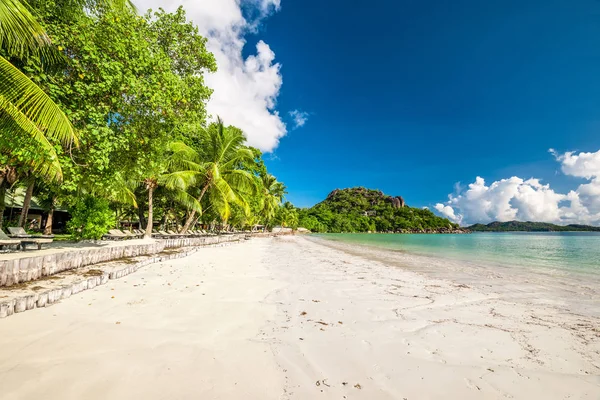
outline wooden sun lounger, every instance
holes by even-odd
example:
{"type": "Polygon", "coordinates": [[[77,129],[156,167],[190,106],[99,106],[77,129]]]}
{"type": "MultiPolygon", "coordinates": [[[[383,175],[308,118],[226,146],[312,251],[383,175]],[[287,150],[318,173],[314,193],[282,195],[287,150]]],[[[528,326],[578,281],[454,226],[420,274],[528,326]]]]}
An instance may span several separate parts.
{"type": "Polygon", "coordinates": [[[23,227],[8,227],[10,234],[9,236],[15,238],[38,238],[53,239],[55,235],[32,235],[27,233],[23,227]]]}
{"type": "Polygon", "coordinates": [[[18,245],[22,250],[26,250],[26,245],[32,244],[37,245],[38,250],[41,250],[43,244],[48,244],[53,242],[53,239],[49,238],[41,238],[33,237],[13,239],[9,238],[2,230],[0,236],[0,241],[5,243],[0,245],[18,245]]]}
{"type": "Polygon", "coordinates": [[[158,238],[162,238],[163,236],[162,234],[155,230],[153,230],[152,233],[152,237],[158,238]]]}
{"type": "Polygon", "coordinates": [[[171,238],[175,237],[173,235],[161,230],[156,233],[156,235],[157,237],[162,238],[171,238]]]}
{"type": "Polygon", "coordinates": [[[21,250],[22,242],[20,239],[12,239],[5,234],[4,231],[0,230],[0,249],[4,249],[5,246],[16,246],[18,251],[20,248],[21,250]]]}
{"type": "Polygon", "coordinates": [[[16,249],[19,250],[21,249],[21,240],[14,239],[11,239],[7,240],[0,240],[0,250],[4,250],[4,247],[7,246],[16,246],[16,249]]]}
{"type": "Polygon", "coordinates": [[[170,230],[166,232],[172,237],[175,238],[180,238],[188,236],[185,234],[176,233],[176,232],[170,230]]]}
{"type": "Polygon", "coordinates": [[[126,239],[130,237],[119,230],[117,229],[111,229],[107,234],[103,235],[103,238],[111,240],[122,240],[126,239]]]}
{"type": "Polygon", "coordinates": [[[145,231],[140,229],[134,229],[133,232],[137,235],[139,236],[137,237],[143,238],[145,235],[145,231]]]}
{"type": "MultiPolygon", "coordinates": [[[[31,245],[29,244],[37,245],[37,249],[41,250],[43,244],[49,244],[53,242],[53,239],[50,237],[36,236],[28,235],[25,231],[25,235],[23,238],[22,234],[18,234],[16,237],[20,243],[20,247],[22,250],[26,250],[26,245],[31,245]]],[[[0,240],[11,240],[3,231],[0,235],[0,240]]],[[[12,232],[11,228],[8,230],[12,232]]]]}
{"type": "MultiPolygon", "coordinates": [[[[140,235],[139,233],[133,231],[123,230],[121,231],[130,238],[140,238],[140,235]]],[[[144,236],[142,235],[141,235],[142,238],[144,236]]]]}

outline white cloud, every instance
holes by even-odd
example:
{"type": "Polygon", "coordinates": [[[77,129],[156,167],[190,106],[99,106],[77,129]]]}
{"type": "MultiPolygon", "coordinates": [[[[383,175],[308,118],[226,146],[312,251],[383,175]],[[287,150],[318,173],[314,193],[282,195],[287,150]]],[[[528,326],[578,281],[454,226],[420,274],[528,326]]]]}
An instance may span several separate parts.
{"type": "Polygon", "coordinates": [[[561,169],[565,175],[582,178],[589,181],[566,194],[557,193],[547,184],[542,184],[539,179],[532,178],[527,180],[517,177],[499,180],[487,186],[483,178],[477,177],[474,183],[469,184],[467,189],[450,195],[448,202],[435,204],[435,209],[442,215],[456,222],[466,225],[474,223],[488,223],[494,221],[508,221],[512,220],[549,222],[561,224],[578,223],[600,225],[600,151],[593,153],[582,153],[568,152],[561,154],[550,148],[550,152],[561,164],[561,169]]]}
{"type": "Polygon", "coordinates": [[[265,42],[259,41],[256,47],[256,52],[244,59],[241,52],[246,43],[244,34],[256,30],[261,21],[281,6],[280,0],[179,0],[175,1],[157,0],[137,0],[136,4],[141,12],[149,8],[157,9],[161,7],[168,11],[174,11],[179,5],[183,5],[189,18],[198,26],[200,33],[208,38],[207,49],[214,54],[218,65],[218,72],[206,75],[206,84],[215,90],[208,105],[208,111],[213,117],[220,116],[226,124],[238,126],[245,132],[249,144],[267,152],[274,150],[278,145],[281,137],[285,136],[287,129],[275,108],[282,82],[282,77],[279,64],[275,62],[275,54],[265,42]],[[253,18],[247,20],[242,13],[242,4],[253,18]]]}
{"type": "Polygon", "coordinates": [[[292,118],[294,123],[294,128],[298,128],[304,126],[308,120],[309,114],[309,113],[298,110],[294,110],[289,112],[289,114],[292,118]]]}
{"type": "Polygon", "coordinates": [[[560,155],[551,149],[557,160],[561,162],[561,170],[567,175],[589,179],[597,178],[600,177],[600,151],[593,153],[582,152],[578,154],[574,152],[567,152],[562,155],[560,155]]]}

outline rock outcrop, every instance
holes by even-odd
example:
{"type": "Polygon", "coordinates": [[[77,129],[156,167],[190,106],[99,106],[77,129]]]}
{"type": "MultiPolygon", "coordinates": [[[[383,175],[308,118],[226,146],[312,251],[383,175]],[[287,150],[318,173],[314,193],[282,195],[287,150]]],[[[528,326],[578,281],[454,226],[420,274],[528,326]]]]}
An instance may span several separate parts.
{"type": "Polygon", "coordinates": [[[405,202],[402,196],[397,196],[392,198],[392,203],[395,209],[396,208],[402,208],[405,206],[405,202]]]}

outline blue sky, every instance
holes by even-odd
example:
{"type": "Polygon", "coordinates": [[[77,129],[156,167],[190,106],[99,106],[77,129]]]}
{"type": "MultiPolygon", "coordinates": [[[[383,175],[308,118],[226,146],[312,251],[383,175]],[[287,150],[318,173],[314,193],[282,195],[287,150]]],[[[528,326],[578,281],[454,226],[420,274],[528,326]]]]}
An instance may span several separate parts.
{"type": "Polygon", "coordinates": [[[491,181],[513,176],[540,178],[558,191],[566,191],[578,179],[558,173],[559,165],[547,149],[554,148],[560,152],[575,150],[595,152],[600,148],[600,45],[600,3],[596,1],[375,1],[355,3],[350,8],[347,1],[283,0],[279,11],[264,20],[258,34],[248,37],[248,49],[254,41],[262,40],[269,44],[282,68],[283,84],[277,102],[280,115],[296,108],[309,113],[306,125],[288,132],[267,165],[289,187],[288,199],[298,206],[310,206],[320,201],[334,188],[362,185],[405,197],[410,206],[430,206],[445,201],[456,182],[471,183],[477,175],[491,181]]]}
{"type": "Polygon", "coordinates": [[[288,199],[301,208],[314,205],[334,189],[355,186],[379,189],[391,195],[402,195],[410,206],[427,207],[461,224],[516,219],[563,223],[600,223],[600,0],[452,0],[373,0],[365,3],[336,0],[175,0],[139,0],[142,7],[163,6],[170,10],[182,3],[208,41],[208,47],[217,59],[218,71],[205,79],[214,92],[207,111],[244,130],[250,144],[265,150],[269,169],[288,186],[288,199]],[[304,118],[305,124],[297,128],[293,117],[304,118]]]}

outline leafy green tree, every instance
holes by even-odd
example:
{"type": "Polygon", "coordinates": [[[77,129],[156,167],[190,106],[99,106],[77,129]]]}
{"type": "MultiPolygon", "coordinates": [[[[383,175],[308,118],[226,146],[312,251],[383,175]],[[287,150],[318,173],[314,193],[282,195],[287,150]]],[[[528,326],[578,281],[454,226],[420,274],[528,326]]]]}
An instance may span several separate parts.
{"type": "Polygon", "coordinates": [[[81,147],[63,153],[61,159],[68,176],[63,188],[74,198],[83,192],[106,198],[119,203],[135,206],[137,202],[131,182],[144,182],[148,190],[154,192],[160,176],[167,171],[165,151],[180,125],[202,124],[206,116],[205,104],[212,92],[203,84],[203,72],[215,70],[215,59],[205,48],[206,41],[186,19],[182,8],[172,15],[163,11],[142,18],[131,12],[104,12],[99,15],[80,14],[74,21],[65,21],[56,8],[49,8],[44,15],[44,21],[49,21],[48,30],[53,39],[67,56],[67,65],[60,73],[39,78],[34,69],[27,70],[50,90],[51,95],[67,110],[75,126],[81,134],[81,147]]]}
{"type": "Polygon", "coordinates": [[[71,209],[71,218],[67,225],[73,239],[79,240],[84,239],[99,239],[115,224],[114,213],[110,210],[108,200],[87,195],[79,198],[75,204],[71,209]]]}
{"type": "MultiPolygon", "coordinates": [[[[54,46],[46,31],[30,11],[30,7],[36,8],[50,2],[32,0],[30,4],[17,0],[3,0],[0,4],[0,152],[9,149],[16,149],[26,144],[31,145],[34,156],[27,160],[36,173],[51,180],[62,180],[62,171],[55,145],[56,141],[66,146],[77,144],[78,136],[63,111],[44,91],[9,60],[14,58],[18,63],[28,62],[34,67],[39,75],[44,75],[46,68],[61,61],[61,56],[54,46]]],[[[117,0],[106,0],[86,1],[66,0],[51,3],[66,16],[72,16],[74,12],[83,13],[84,8],[89,11],[99,8],[105,9],[131,7],[131,3],[117,0]]]]}

